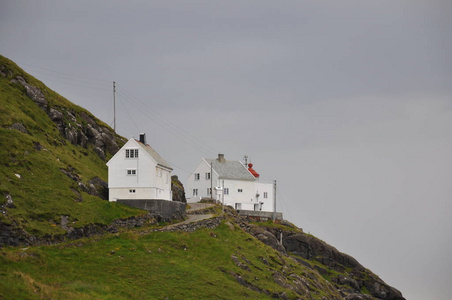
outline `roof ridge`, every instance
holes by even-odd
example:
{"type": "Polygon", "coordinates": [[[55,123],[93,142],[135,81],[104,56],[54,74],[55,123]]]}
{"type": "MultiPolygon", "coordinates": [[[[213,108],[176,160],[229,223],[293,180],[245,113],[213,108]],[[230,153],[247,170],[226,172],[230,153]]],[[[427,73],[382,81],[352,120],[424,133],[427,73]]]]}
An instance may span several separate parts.
{"type": "Polygon", "coordinates": [[[170,165],[154,148],[148,144],[145,144],[138,140],[134,139],[138,144],[141,147],[157,162],[157,164],[169,169],[173,170],[173,169],[170,165]]]}

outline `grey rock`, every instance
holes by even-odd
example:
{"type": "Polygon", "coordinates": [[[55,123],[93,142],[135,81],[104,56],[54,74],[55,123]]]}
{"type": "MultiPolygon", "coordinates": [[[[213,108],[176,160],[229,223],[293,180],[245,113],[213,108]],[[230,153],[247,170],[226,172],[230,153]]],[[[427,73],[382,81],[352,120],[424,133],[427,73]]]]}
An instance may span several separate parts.
{"type": "Polygon", "coordinates": [[[105,152],[99,147],[95,147],[94,150],[99,157],[103,160],[107,159],[105,157],[105,152]]]}
{"type": "Polygon", "coordinates": [[[15,208],[15,206],[12,196],[10,194],[6,194],[6,202],[5,206],[8,208],[15,208]]]}
{"type": "Polygon", "coordinates": [[[101,134],[102,140],[105,146],[106,150],[110,153],[116,153],[119,149],[119,148],[113,136],[109,133],[104,132],[102,133],[101,134]]]}
{"type": "Polygon", "coordinates": [[[241,262],[240,261],[237,257],[238,256],[232,255],[231,257],[233,261],[236,265],[237,266],[244,270],[251,272],[251,269],[248,267],[249,266],[241,262]]]}
{"type": "Polygon", "coordinates": [[[260,240],[260,241],[269,246],[283,253],[286,253],[286,250],[283,245],[281,245],[277,239],[273,234],[268,231],[266,231],[264,230],[254,235],[260,240]]]}
{"type": "Polygon", "coordinates": [[[75,200],[75,202],[82,202],[83,200],[82,196],[81,195],[76,189],[72,188],[71,189],[74,193],[76,197],[75,200]]]}
{"type": "Polygon", "coordinates": [[[372,300],[373,298],[371,296],[362,294],[352,293],[350,294],[349,294],[344,298],[347,300],[372,300]]]}
{"type": "Polygon", "coordinates": [[[338,275],[336,279],[337,283],[341,285],[347,285],[353,288],[354,290],[359,291],[360,288],[358,282],[354,279],[353,278],[348,276],[338,275]]]}
{"type": "Polygon", "coordinates": [[[96,191],[91,194],[97,196],[105,200],[108,200],[108,183],[104,181],[100,178],[99,177],[95,177],[89,181],[88,182],[90,185],[90,189],[92,185],[92,188],[93,186],[95,190],[96,191]]]}
{"type": "Polygon", "coordinates": [[[17,130],[23,133],[28,134],[28,132],[25,126],[21,123],[15,123],[9,128],[12,129],[17,130]]]}
{"type": "Polygon", "coordinates": [[[34,102],[38,104],[38,106],[42,108],[42,109],[46,109],[48,105],[48,103],[44,95],[40,89],[27,83],[23,77],[17,75],[16,80],[16,81],[24,87],[26,91],[27,96],[33,100],[34,102]]]}
{"type": "Polygon", "coordinates": [[[50,108],[48,115],[53,122],[60,123],[64,120],[64,116],[63,113],[56,109],[52,108],[50,108]]]}
{"type": "Polygon", "coordinates": [[[40,151],[44,148],[39,142],[33,142],[33,146],[35,150],[40,151]]]}
{"type": "Polygon", "coordinates": [[[173,175],[172,177],[171,175],[171,180],[172,200],[186,203],[186,200],[184,187],[182,183],[179,180],[177,175],[173,175]]]}
{"type": "Polygon", "coordinates": [[[80,181],[80,178],[78,174],[76,174],[74,169],[69,168],[69,170],[68,170],[61,168],[60,170],[67,176],[71,179],[75,181],[80,181]]]}

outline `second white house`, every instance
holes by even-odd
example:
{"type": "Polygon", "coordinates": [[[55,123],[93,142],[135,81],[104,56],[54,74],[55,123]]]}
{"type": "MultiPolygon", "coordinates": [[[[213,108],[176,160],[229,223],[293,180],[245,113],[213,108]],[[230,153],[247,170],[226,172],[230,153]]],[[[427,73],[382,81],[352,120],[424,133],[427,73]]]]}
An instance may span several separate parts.
{"type": "Polygon", "coordinates": [[[273,211],[273,204],[274,196],[272,183],[261,182],[259,179],[259,174],[253,169],[253,165],[231,160],[226,160],[223,154],[219,154],[217,159],[209,159],[203,158],[196,168],[187,179],[186,196],[188,202],[197,202],[203,198],[213,198],[222,202],[238,210],[267,211],[273,211]]]}

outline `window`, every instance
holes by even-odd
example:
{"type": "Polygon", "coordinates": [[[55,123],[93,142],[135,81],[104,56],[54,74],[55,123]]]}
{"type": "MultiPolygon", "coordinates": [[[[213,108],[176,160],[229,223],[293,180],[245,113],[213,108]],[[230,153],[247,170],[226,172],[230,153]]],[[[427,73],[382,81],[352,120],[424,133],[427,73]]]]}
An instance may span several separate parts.
{"type": "Polygon", "coordinates": [[[131,194],[135,194],[136,192],[136,190],[134,189],[129,189],[129,193],[131,194]]]}
{"type": "Polygon", "coordinates": [[[263,194],[263,198],[268,198],[268,192],[264,192],[263,194]]]}
{"type": "Polygon", "coordinates": [[[129,175],[133,176],[137,174],[137,170],[135,169],[127,169],[127,175],[129,175]]]}
{"type": "Polygon", "coordinates": [[[209,172],[210,173],[205,173],[205,178],[206,180],[210,180],[211,178],[211,173],[209,172]]]}
{"type": "Polygon", "coordinates": [[[200,174],[199,173],[195,173],[194,176],[196,181],[200,179],[200,174]]]}
{"type": "Polygon", "coordinates": [[[243,192],[243,189],[238,189],[239,194],[240,193],[243,192]]]}
{"type": "Polygon", "coordinates": [[[193,196],[197,196],[198,194],[198,189],[193,189],[193,196]]]}
{"type": "Polygon", "coordinates": [[[211,195],[211,188],[207,188],[207,195],[211,195]]]}
{"type": "Polygon", "coordinates": [[[126,149],[126,158],[138,158],[138,149],[126,149]]]}
{"type": "Polygon", "coordinates": [[[224,188],[224,193],[225,195],[229,195],[229,188],[224,188]]]}

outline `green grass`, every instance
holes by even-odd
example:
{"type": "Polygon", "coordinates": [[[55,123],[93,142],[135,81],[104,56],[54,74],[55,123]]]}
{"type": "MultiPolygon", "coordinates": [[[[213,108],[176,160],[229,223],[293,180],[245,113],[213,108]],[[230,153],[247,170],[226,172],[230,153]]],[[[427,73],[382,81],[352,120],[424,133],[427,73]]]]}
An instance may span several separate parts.
{"type": "Polygon", "coordinates": [[[42,90],[50,106],[63,111],[70,111],[78,118],[76,123],[86,123],[80,116],[84,114],[91,116],[99,124],[107,126],[82,108],[73,104],[48,88],[42,83],[27,74],[12,62],[0,55],[0,66],[4,66],[13,73],[5,77],[0,76],[0,205],[6,201],[5,195],[10,194],[14,200],[15,208],[6,209],[7,214],[0,213],[0,222],[13,224],[38,237],[59,235],[64,233],[59,224],[62,215],[68,216],[72,227],[82,227],[92,223],[108,224],[117,218],[124,218],[145,213],[142,211],[106,201],[84,193],[77,183],[62,173],[61,169],[73,169],[85,184],[94,177],[98,177],[106,181],[108,177],[106,163],[97,156],[90,145],[86,149],[69,143],[60,133],[55,123],[52,122],[45,112],[26,95],[23,87],[10,81],[18,76],[24,77],[28,83],[38,87],[42,90]],[[15,123],[22,123],[29,133],[23,133],[17,130],[9,129],[15,123]],[[82,195],[83,201],[78,203],[75,191],[82,195]],[[38,143],[44,148],[39,151],[34,147],[38,143]],[[19,178],[14,174],[20,174],[19,178]]]}
{"type": "Polygon", "coordinates": [[[250,224],[253,224],[260,227],[269,228],[279,229],[287,232],[287,231],[296,233],[300,233],[303,231],[300,229],[295,227],[291,227],[281,224],[272,221],[272,220],[268,220],[264,222],[250,222],[250,224]]]}
{"type": "MultiPolygon", "coordinates": [[[[249,298],[270,299],[271,297],[240,285],[230,272],[238,273],[248,282],[260,289],[278,293],[285,291],[290,299],[296,298],[297,294],[289,289],[285,289],[274,282],[271,274],[284,271],[285,276],[292,274],[305,275],[319,282],[325,282],[318,274],[296,263],[290,258],[282,257],[275,251],[239,229],[233,229],[223,224],[216,229],[203,229],[192,233],[180,232],[157,232],[142,236],[135,230],[116,235],[111,235],[96,239],[86,239],[50,246],[33,247],[23,250],[19,248],[4,249],[0,254],[0,295],[5,299],[35,299],[39,298],[58,299],[232,299],[249,298]],[[231,258],[232,254],[237,256],[240,261],[247,264],[251,271],[240,269],[231,258]],[[269,265],[265,264],[261,258],[265,258],[269,265]]],[[[320,299],[324,292],[319,288],[311,293],[315,299],[320,299]]]]}

